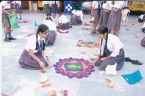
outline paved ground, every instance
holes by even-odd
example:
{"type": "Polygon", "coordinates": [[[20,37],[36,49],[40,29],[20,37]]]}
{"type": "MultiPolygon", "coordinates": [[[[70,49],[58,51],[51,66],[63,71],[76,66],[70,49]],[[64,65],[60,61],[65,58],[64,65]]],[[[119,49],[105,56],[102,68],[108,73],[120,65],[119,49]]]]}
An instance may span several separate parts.
{"type": "MultiPolygon", "coordinates": [[[[140,70],[143,77],[145,77],[145,65],[137,66],[138,65],[133,65],[130,63],[126,63],[125,61],[125,65],[122,70],[118,72],[117,76],[107,76],[104,74],[100,74],[99,69],[95,68],[96,69],[88,78],[84,78],[80,79],[74,78],[71,79],[65,76],[60,75],[55,72],[54,67],[50,68],[47,68],[47,71],[49,80],[48,80],[52,85],[52,87],[45,88],[41,88],[36,91],[37,95],[35,96],[47,96],[46,94],[52,90],[56,90],[58,94],[64,89],[68,90],[68,92],[69,96],[108,96],[108,94],[111,96],[143,96],[144,93],[145,95],[145,83],[144,79],[136,84],[134,85],[130,85],[125,82],[122,78],[121,75],[131,73],[137,70],[140,70]],[[108,87],[106,82],[105,79],[108,78],[112,80],[113,84],[113,88],[108,87]]],[[[17,91],[24,87],[29,86],[37,87],[39,86],[39,82],[40,74],[38,70],[27,70],[20,68],[19,64],[18,63],[19,58],[25,46],[26,41],[29,33],[33,33],[36,28],[34,25],[34,21],[36,18],[37,23],[40,24],[42,23],[44,17],[45,17],[44,13],[23,13],[22,16],[23,19],[31,22],[24,24],[20,24],[21,28],[14,30],[13,35],[18,39],[10,43],[3,42],[3,37],[2,40],[2,91],[10,96],[11,96],[17,91]]],[[[78,39],[90,40],[94,41],[99,39],[97,37],[90,34],[90,30],[82,30],[82,26],[73,26],[73,28],[69,29],[69,33],[67,34],[57,34],[57,38],[55,44],[55,45],[46,48],[46,51],[53,65],[54,64],[60,59],[63,58],[73,57],[78,58],[83,58],[87,60],[88,60],[96,54],[98,54],[98,49],[88,48],[81,48],[76,46],[76,43],[78,39]],[[81,54],[84,50],[85,54],[81,54]]],[[[134,59],[137,59],[141,61],[145,64],[145,49],[141,46],[140,45],[140,41],[145,35],[145,34],[142,33],[140,28],[142,24],[140,24],[136,21],[138,16],[129,16],[128,29],[124,28],[121,29],[120,36],[121,39],[124,44],[124,47],[126,55],[134,59]],[[136,23],[136,26],[131,25],[136,23]]],[[[89,15],[85,16],[86,20],[88,20],[89,16],[87,16],[89,15]]]]}

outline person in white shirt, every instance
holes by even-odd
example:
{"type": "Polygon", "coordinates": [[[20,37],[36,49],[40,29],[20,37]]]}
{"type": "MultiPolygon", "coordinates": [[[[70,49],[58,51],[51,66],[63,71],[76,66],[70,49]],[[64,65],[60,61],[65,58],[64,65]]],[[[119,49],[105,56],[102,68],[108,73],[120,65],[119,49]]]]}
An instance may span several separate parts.
{"type": "Polygon", "coordinates": [[[142,26],[142,32],[144,32],[145,34],[145,20],[142,26]]]}
{"type": "MultiPolygon", "coordinates": [[[[49,31],[49,29],[47,25],[43,24],[41,24],[40,26],[39,24],[36,35],[37,36],[33,35],[32,36],[28,38],[25,48],[21,56],[20,55],[19,63],[22,68],[34,70],[41,70],[41,73],[46,73],[46,68],[49,64],[49,66],[51,65],[49,61],[48,57],[45,52],[45,38],[46,38],[49,31]]],[[[43,79],[45,82],[47,78],[43,78],[43,79]]],[[[45,77],[44,74],[43,76],[45,77]]]]}
{"type": "Polygon", "coordinates": [[[121,23],[122,21],[122,26],[126,26],[126,24],[128,20],[128,16],[130,12],[130,11],[126,6],[126,8],[122,10],[122,18],[121,23]]]}
{"type": "Polygon", "coordinates": [[[71,26],[72,25],[80,25],[84,22],[83,18],[84,14],[83,16],[83,11],[81,10],[73,10],[72,13],[70,21],[71,26]]]}
{"type": "Polygon", "coordinates": [[[56,30],[56,25],[53,21],[53,17],[50,16],[50,14],[47,14],[46,18],[44,19],[43,24],[47,25],[49,29],[49,32],[47,38],[45,39],[46,41],[45,45],[46,43],[46,46],[50,45],[54,45],[56,38],[56,34],[57,28],[56,30]]]}
{"type": "Polygon", "coordinates": [[[111,11],[111,7],[109,3],[112,1],[105,1],[107,2],[103,3],[102,8],[103,8],[100,13],[99,26],[106,25],[107,26],[109,16],[111,11]]]}
{"type": "Polygon", "coordinates": [[[91,23],[93,23],[92,26],[92,31],[91,32],[92,34],[96,33],[96,29],[98,28],[99,22],[100,17],[101,7],[102,6],[100,1],[92,1],[92,5],[91,14],[92,18],[94,18],[93,22],[91,23]]]}
{"type": "Polygon", "coordinates": [[[69,25],[69,21],[65,15],[63,15],[61,11],[58,11],[58,17],[59,15],[58,22],[57,29],[65,30],[71,28],[70,23],[69,25]]]}
{"type": "Polygon", "coordinates": [[[122,42],[120,41],[119,37],[116,36],[112,34],[108,33],[108,28],[105,26],[100,26],[97,30],[97,34],[100,39],[101,39],[100,48],[100,52],[98,56],[94,62],[93,63],[97,66],[99,66],[99,70],[104,71],[106,70],[104,69],[108,66],[106,65],[112,65],[117,64],[116,70],[121,70],[124,64],[125,56],[122,42]]]}
{"type": "Polygon", "coordinates": [[[2,6],[2,22],[4,29],[5,36],[4,41],[7,42],[11,42],[11,40],[13,40],[17,39],[11,36],[11,30],[12,32],[11,27],[11,26],[9,18],[9,16],[13,15],[11,14],[12,12],[10,7],[10,3],[7,1],[3,1],[1,2],[2,6]]]}
{"type": "Polygon", "coordinates": [[[124,2],[122,1],[114,1],[114,4],[112,5],[111,12],[108,19],[108,23],[107,26],[110,32],[111,33],[117,36],[119,36],[119,33],[121,24],[122,12],[121,12],[123,5],[124,2]]]}

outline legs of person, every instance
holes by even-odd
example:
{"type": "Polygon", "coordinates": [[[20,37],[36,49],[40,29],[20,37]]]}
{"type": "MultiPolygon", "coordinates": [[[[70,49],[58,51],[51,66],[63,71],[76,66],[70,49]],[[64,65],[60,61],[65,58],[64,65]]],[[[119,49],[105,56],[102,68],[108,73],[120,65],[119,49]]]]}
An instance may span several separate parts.
{"type": "Polygon", "coordinates": [[[110,58],[105,60],[101,62],[101,64],[99,66],[99,70],[104,71],[105,71],[105,70],[107,66],[108,65],[112,65],[116,63],[116,58],[112,57],[110,58]]]}
{"type": "Polygon", "coordinates": [[[95,62],[95,66],[100,66],[100,65],[103,61],[100,59],[99,59],[95,62]]]}
{"type": "Polygon", "coordinates": [[[10,32],[8,28],[9,27],[4,27],[5,38],[4,39],[5,42],[10,42],[9,37],[9,32],[10,32]]]}

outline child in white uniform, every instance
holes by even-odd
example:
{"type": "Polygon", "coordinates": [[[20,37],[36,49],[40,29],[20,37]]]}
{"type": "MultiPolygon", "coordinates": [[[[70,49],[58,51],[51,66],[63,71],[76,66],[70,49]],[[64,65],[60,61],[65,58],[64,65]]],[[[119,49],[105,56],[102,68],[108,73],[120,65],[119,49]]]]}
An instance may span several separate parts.
{"type": "Polygon", "coordinates": [[[61,11],[58,11],[58,17],[59,15],[58,22],[57,29],[65,30],[70,28],[69,21],[65,15],[63,15],[61,11]]]}
{"type": "Polygon", "coordinates": [[[49,32],[47,38],[45,39],[46,41],[46,46],[49,45],[54,45],[56,38],[57,35],[56,34],[57,28],[56,30],[56,25],[53,21],[53,17],[50,16],[50,14],[47,14],[46,18],[44,19],[43,23],[48,26],[49,30],[49,32]]]}
{"type": "Polygon", "coordinates": [[[48,25],[42,24],[38,26],[38,29],[36,35],[37,36],[33,35],[30,37],[29,38],[26,44],[26,46],[21,56],[20,55],[19,63],[22,68],[34,70],[41,70],[43,80],[42,82],[47,80],[46,75],[43,74],[46,73],[46,68],[49,64],[50,66],[50,63],[48,57],[45,52],[45,38],[46,38],[49,31],[49,28],[46,26],[48,25]],[[44,77],[46,78],[43,78],[44,77]]]}
{"type": "Polygon", "coordinates": [[[112,34],[108,33],[108,28],[105,26],[100,26],[97,30],[97,34],[98,36],[101,40],[100,45],[101,45],[100,49],[100,53],[94,62],[96,66],[99,66],[99,70],[104,71],[105,71],[105,70],[107,66],[108,65],[112,65],[117,64],[116,70],[121,70],[124,64],[125,57],[124,52],[123,45],[119,38],[119,37],[116,36],[112,34]]]}
{"type": "Polygon", "coordinates": [[[80,10],[73,10],[72,13],[70,21],[71,26],[72,25],[80,25],[84,22],[83,17],[83,12],[80,10]]]}

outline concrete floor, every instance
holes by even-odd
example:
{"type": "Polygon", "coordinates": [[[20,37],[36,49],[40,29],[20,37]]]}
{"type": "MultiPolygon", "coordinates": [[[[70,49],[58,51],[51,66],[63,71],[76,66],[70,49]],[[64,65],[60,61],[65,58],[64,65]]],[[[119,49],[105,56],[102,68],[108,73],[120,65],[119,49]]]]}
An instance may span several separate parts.
{"type": "MultiPolygon", "coordinates": [[[[68,90],[68,96],[108,96],[108,94],[111,96],[143,96],[144,93],[145,95],[145,82],[143,78],[143,80],[139,82],[134,85],[130,85],[122,79],[121,75],[131,73],[137,70],[140,70],[143,77],[144,78],[145,76],[145,65],[133,65],[130,63],[125,62],[125,65],[122,70],[118,72],[119,73],[115,76],[107,76],[104,74],[100,74],[100,73],[97,67],[94,68],[96,69],[89,77],[80,79],[74,78],[69,78],[60,74],[57,74],[54,69],[54,67],[50,68],[47,68],[48,78],[49,78],[48,83],[49,81],[52,85],[53,86],[46,88],[41,88],[36,92],[36,96],[47,96],[48,92],[52,90],[56,90],[57,94],[61,94],[61,91],[65,89],[68,90]],[[113,88],[108,87],[106,82],[105,79],[108,78],[112,80],[113,84],[113,88]]],[[[22,16],[23,19],[31,22],[24,24],[20,24],[21,26],[22,27],[13,31],[13,35],[18,39],[9,43],[3,42],[3,37],[5,36],[2,36],[2,92],[7,94],[11,96],[16,92],[22,88],[27,86],[38,87],[39,85],[40,72],[37,70],[28,70],[20,68],[19,64],[18,63],[19,58],[25,46],[26,40],[27,40],[27,36],[26,35],[35,31],[33,30],[37,28],[34,25],[34,21],[36,18],[37,24],[41,24],[45,15],[44,13],[23,13],[22,16]]],[[[94,41],[99,39],[97,37],[90,34],[90,30],[82,30],[82,26],[73,26],[73,28],[69,29],[69,33],[67,34],[62,34],[58,33],[56,41],[54,45],[46,48],[46,51],[49,57],[52,64],[54,64],[62,58],[66,58],[70,57],[81,58],[88,60],[96,54],[98,54],[98,49],[88,48],[81,48],[76,46],[76,43],[79,39],[90,40],[94,41]],[[85,54],[81,54],[81,52],[85,52],[85,54]]],[[[137,23],[137,17],[139,16],[129,16],[129,21],[127,25],[129,29],[128,31],[124,28],[121,29],[120,36],[121,39],[124,44],[124,47],[126,55],[134,59],[137,59],[141,61],[145,64],[145,49],[140,45],[140,41],[145,35],[141,31],[141,26],[142,24],[137,23]],[[139,25],[136,27],[132,26],[132,24],[134,24],[139,25]]],[[[87,14],[85,17],[87,21],[89,17],[87,14]]]]}

